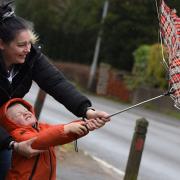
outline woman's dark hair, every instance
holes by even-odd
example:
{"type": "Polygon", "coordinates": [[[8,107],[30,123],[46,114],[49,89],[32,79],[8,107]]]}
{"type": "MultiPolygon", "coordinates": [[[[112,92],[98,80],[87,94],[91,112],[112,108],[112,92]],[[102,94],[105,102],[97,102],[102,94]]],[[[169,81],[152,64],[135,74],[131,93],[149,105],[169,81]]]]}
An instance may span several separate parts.
{"type": "Polygon", "coordinates": [[[22,30],[30,30],[32,29],[29,24],[26,20],[20,17],[16,16],[13,9],[10,5],[13,3],[11,2],[10,2],[5,5],[1,5],[0,8],[0,39],[2,39],[4,43],[9,43],[14,40],[15,37],[18,32],[22,30]]]}

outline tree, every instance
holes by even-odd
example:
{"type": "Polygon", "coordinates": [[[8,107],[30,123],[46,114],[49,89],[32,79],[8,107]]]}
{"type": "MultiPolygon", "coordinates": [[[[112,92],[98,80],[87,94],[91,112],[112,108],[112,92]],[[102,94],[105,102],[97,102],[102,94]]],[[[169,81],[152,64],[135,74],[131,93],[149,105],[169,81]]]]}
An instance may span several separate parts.
{"type": "MultiPolygon", "coordinates": [[[[52,59],[60,59],[65,61],[78,62],[90,65],[93,58],[95,42],[99,32],[99,28],[103,28],[102,41],[99,59],[99,63],[103,61],[110,64],[114,67],[124,70],[131,71],[133,67],[134,59],[133,53],[141,44],[153,44],[158,42],[158,29],[159,31],[158,19],[156,10],[155,1],[147,0],[109,0],[109,8],[107,17],[103,25],[101,25],[101,18],[104,0],[34,0],[29,1],[19,0],[16,3],[18,14],[32,21],[33,21],[35,29],[40,35],[40,40],[43,45],[43,49],[52,59]]],[[[170,7],[174,7],[180,10],[180,1],[176,0],[165,0],[170,7]]]]}
{"type": "Polygon", "coordinates": [[[106,60],[114,66],[119,67],[119,69],[123,69],[131,71],[133,64],[133,56],[132,52],[139,46],[142,44],[149,44],[153,43],[157,41],[158,27],[158,23],[154,1],[132,1],[134,0],[129,1],[125,0],[123,1],[115,0],[111,0],[110,3],[109,15],[106,20],[104,34],[104,42],[103,46],[104,48],[103,53],[106,60]]]}
{"type": "Polygon", "coordinates": [[[82,0],[75,0],[77,1],[69,0],[37,0],[28,1],[19,0],[17,3],[17,10],[18,14],[34,22],[35,30],[39,33],[41,42],[44,46],[44,50],[48,53],[49,56],[55,59],[59,58],[67,60],[76,61],[80,62],[84,61],[84,63],[91,62],[95,42],[100,23],[103,0],[82,0]],[[26,11],[24,11],[24,7],[26,7],[26,11]]]}
{"type": "Polygon", "coordinates": [[[57,50],[59,49],[56,49],[57,42],[56,40],[60,38],[59,34],[60,30],[59,28],[61,21],[60,17],[62,16],[62,11],[61,11],[64,7],[59,2],[59,0],[40,0],[36,1],[36,0],[27,1],[19,0],[16,4],[17,14],[33,22],[35,30],[37,31],[40,37],[40,43],[43,44],[44,48],[43,49],[48,52],[48,53],[53,54],[48,48],[57,50]],[[26,9],[23,8],[26,7],[26,9]]]}

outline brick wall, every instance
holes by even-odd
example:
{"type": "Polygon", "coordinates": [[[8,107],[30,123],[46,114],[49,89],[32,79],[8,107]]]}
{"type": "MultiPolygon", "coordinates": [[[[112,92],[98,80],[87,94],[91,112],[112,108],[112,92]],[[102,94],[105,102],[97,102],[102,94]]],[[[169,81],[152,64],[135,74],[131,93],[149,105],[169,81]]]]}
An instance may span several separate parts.
{"type": "Polygon", "coordinates": [[[121,100],[127,102],[130,100],[130,92],[127,88],[124,82],[124,74],[120,72],[114,71],[110,71],[109,78],[109,80],[107,90],[107,94],[111,96],[117,97],[121,100]]]}
{"type": "Polygon", "coordinates": [[[124,75],[126,74],[125,72],[121,72],[111,68],[110,65],[104,64],[106,63],[101,63],[100,66],[98,76],[97,88],[96,89],[97,94],[101,95],[105,95],[115,97],[121,100],[126,102],[130,100],[130,92],[127,88],[124,82],[124,75]]]}
{"type": "MultiPolygon", "coordinates": [[[[115,97],[122,101],[126,102],[128,101],[133,103],[134,104],[141,102],[164,93],[164,91],[156,89],[152,89],[145,87],[141,87],[135,91],[134,92],[133,94],[128,90],[124,82],[124,76],[128,73],[120,71],[111,68],[111,66],[103,63],[101,63],[97,74],[97,78],[96,93],[100,95],[109,96],[115,97]]],[[[81,86],[82,87],[86,88],[87,86],[89,76],[90,68],[89,66],[84,65],[80,64],[68,63],[64,63],[60,62],[62,63],[55,63],[55,64],[65,75],[68,79],[75,82],[81,86]]],[[[174,108],[174,104],[170,97],[163,97],[163,98],[153,101],[146,103],[154,106],[158,110],[170,110],[179,111],[174,108]]]]}
{"type": "Polygon", "coordinates": [[[86,88],[87,86],[87,84],[89,76],[90,69],[89,66],[76,63],[67,63],[62,62],[58,63],[54,63],[56,67],[58,67],[70,81],[73,81],[78,84],[82,87],[86,88]]]}

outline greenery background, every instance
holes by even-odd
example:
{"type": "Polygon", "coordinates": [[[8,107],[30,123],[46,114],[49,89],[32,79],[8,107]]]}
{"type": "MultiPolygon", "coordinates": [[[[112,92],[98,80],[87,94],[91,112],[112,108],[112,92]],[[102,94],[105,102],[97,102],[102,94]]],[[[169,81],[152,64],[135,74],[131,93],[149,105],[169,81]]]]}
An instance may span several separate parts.
{"type": "MultiPolygon", "coordinates": [[[[16,0],[16,6],[17,14],[26,18],[34,23],[34,27],[40,38],[40,43],[44,52],[51,58],[57,61],[76,62],[90,65],[93,59],[94,49],[99,30],[102,29],[102,41],[99,59],[99,62],[105,62],[118,69],[132,72],[135,77],[137,82],[135,84],[139,85],[139,81],[144,81],[146,85],[152,80],[146,76],[151,76],[151,78],[157,77],[156,82],[153,82],[152,86],[157,87],[167,87],[162,80],[164,73],[161,68],[154,72],[155,67],[159,67],[160,59],[154,65],[154,60],[160,58],[158,45],[154,45],[158,43],[158,32],[159,28],[158,23],[158,19],[155,0],[109,0],[109,5],[108,14],[103,24],[101,22],[104,0],[34,0],[28,1],[20,0],[16,0]],[[138,56],[137,51],[140,47],[141,52],[138,56]],[[152,50],[156,55],[151,54],[152,50]],[[142,52],[146,52],[147,51],[145,56],[142,52]],[[142,67],[144,71],[140,71],[142,67]],[[143,68],[146,67],[147,71],[143,68]],[[159,86],[158,83],[162,83],[159,86]]],[[[164,0],[171,7],[180,10],[180,0],[164,0]]]]}

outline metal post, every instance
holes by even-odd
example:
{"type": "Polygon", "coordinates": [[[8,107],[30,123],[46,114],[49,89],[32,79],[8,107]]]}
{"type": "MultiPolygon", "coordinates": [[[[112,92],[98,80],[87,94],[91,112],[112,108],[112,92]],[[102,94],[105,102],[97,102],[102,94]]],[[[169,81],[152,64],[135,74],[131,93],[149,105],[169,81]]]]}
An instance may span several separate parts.
{"type": "MultiPolygon", "coordinates": [[[[102,29],[100,29],[97,39],[94,53],[93,61],[91,65],[90,73],[88,83],[88,89],[91,90],[92,90],[93,83],[95,79],[96,70],[98,59],[100,47],[101,41],[102,29]]],[[[104,22],[104,20],[107,15],[109,3],[108,0],[106,0],[104,4],[104,6],[103,11],[101,24],[105,23],[104,22]]]]}
{"type": "Polygon", "coordinates": [[[131,145],[128,161],[126,168],[124,179],[125,180],[137,180],[138,173],[141,160],[143,150],[146,136],[148,124],[148,121],[146,119],[142,118],[138,120],[137,119],[136,124],[135,131],[133,137],[133,139],[131,145]]]}
{"type": "Polygon", "coordinates": [[[40,89],[37,96],[36,101],[34,106],[35,112],[37,119],[39,118],[43,105],[45,100],[46,94],[43,90],[40,89]]]}

